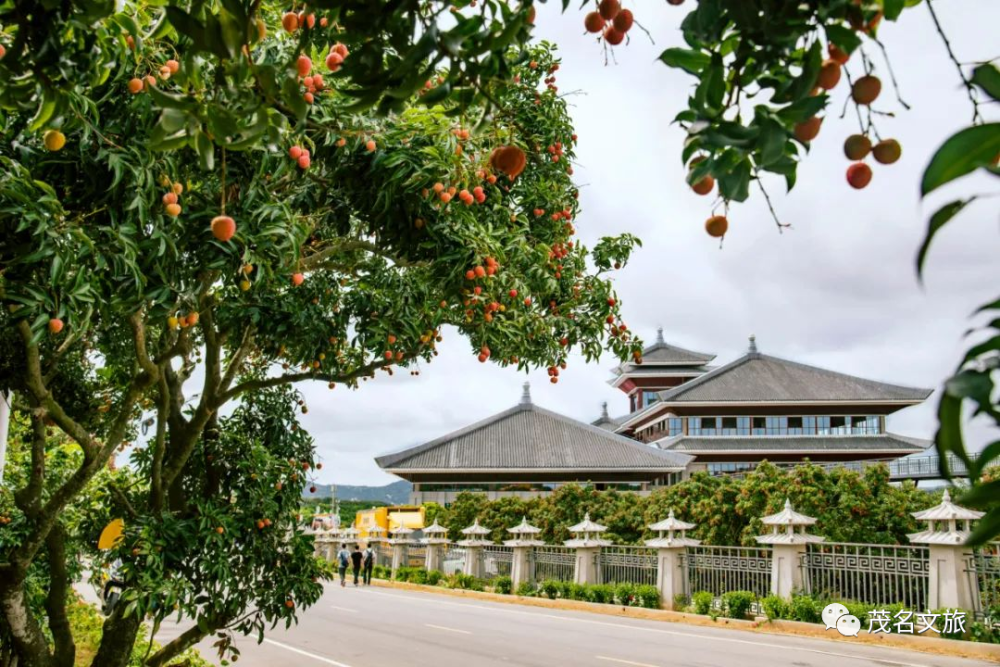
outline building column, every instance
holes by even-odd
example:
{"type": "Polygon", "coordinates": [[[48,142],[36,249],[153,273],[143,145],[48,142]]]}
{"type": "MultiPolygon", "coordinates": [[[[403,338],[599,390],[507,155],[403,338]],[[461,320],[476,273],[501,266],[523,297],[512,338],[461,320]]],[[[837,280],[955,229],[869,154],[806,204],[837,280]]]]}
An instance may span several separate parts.
{"type": "Polygon", "coordinates": [[[675,598],[687,594],[687,567],[684,557],[686,547],[671,547],[657,549],[657,586],[660,592],[661,604],[663,608],[671,610],[675,608],[675,598]]]}
{"type": "Polygon", "coordinates": [[[600,547],[577,547],[575,557],[574,582],[578,584],[594,584],[599,583],[599,574],[598,563],[600,547]]]}
{"type": "Polygon", "coordinates": [[[771,593],[789,601],[794,592],[799,592],[804,590],[801,562],[801,558],[805,553],[807,548],[805,544],[773,544],[772,549],[772,560],[771,593]]]}
{"type": "Polygon", "coordinates": [[[463,573],[480,579],[482,575],[482,547],[476,546],[467,546],[464,560],[463,573]]]}
{"type": "Polygon", "coordinates": [[[532,583],[531,560],[531,553],[534,547],[514,547],[513,550],[511,575],[512,583],[512,588],[515,592],[521,584],[527,582],[532,583]]]}
{"type": "Polygon", "coordinates": [[[976,610],[980,603],[979,579],[974,572],[965,572],[969,568],[968,561],[972,556],[971,549],[961,545],[949,545],[929,544],[929,564],[928,609],[948,608],[953,609],[976,610]]]}

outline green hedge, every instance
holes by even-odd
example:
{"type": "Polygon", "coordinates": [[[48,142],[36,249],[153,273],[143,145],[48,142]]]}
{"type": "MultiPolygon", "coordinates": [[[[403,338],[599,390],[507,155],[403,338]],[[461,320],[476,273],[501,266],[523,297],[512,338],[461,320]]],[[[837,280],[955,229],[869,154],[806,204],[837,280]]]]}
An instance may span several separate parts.
{"type": "Polygon", "coordinates": [[[566,581],[546,580],[534,585],[524,581],[517,589],[517,595],[528,597],[544,597],[550,599],[563,599],[584,601],[597,603],[658,609],[661,605],[659,590],[655,586],[624,583],[615,585],[609,584],[580,584],[566,581]]]}

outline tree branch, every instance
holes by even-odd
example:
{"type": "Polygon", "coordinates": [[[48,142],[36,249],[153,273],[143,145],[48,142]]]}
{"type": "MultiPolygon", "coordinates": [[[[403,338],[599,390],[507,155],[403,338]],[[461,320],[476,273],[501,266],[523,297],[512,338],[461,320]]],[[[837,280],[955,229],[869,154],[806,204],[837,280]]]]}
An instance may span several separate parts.
{"type": "Polygon", "coordinates": [[[243,393],[280,385],[293,383],[306,380],[316,380],[339,383],[346,382],[371,373],[376,370],[390,365],[395,362],[388,360],[379,360],[358,368],[349,373],[337,375],[315,371],[310,371],[286,374],[279,376],[255,380],[249,380],[240,384],[221,395],[220,400],[220,405],[243,393]]]}
{"type": "Polygon", "coordinates": [[[66,611],[66,604],[70,591],[71,583],[66,564],[65,532],[62,526],[57,523],[46,538],[47,558],[49,569],[49,589],[45,602],[45,607],[48,618],[48,625],[52,633],[54,646],[53,659],[53,667],[73,667],[75,655],[74,639],[66,611]]]}
{"type": "Polygon", "coordinates": [[[223,618],[209,623],[208,632],[202,631],[197,624],[192,627],[165,645],[156,653],[147,659],[145,663],[146,667],[161,667],[177,656],[196,644],[202,639],[216,630],[225,626],[229,620],[223,618]]]}
{"type": "Polygon", "coordinates": [[[319,268],[325,264],[331,258],[339,255],[357,251],[364,251],[391,261],[398,266],[406,268],[413,267],[426,266],[427,262],[414,261],[386,252],[374,243],[361,239],[348,239],[333,245],[328,246],[309,256],[302,259],[300,265],[302,269],[307,270],[319,268]]]}

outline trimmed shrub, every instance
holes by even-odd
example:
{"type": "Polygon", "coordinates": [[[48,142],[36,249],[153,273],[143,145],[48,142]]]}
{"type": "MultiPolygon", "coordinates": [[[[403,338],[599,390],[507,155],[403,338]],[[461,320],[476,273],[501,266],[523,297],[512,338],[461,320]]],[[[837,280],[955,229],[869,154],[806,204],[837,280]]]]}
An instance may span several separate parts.
{"type": "Polygon", "coordinates": [[[693,594],[692,598],[692,602],[695,613],[704,615],[708,615],[712,608],[712,604],[714,597],[709,591],[700,591],[693,594]]]}
{"type": "Polygon", "coordinates": [[[507,576],[501,576],[494,580],[493,585],[494,592],[507,595],[511,593],[513,585],[511,577],[507,576]]]}
{"type": "Polygon", "coordinates": [[[660,590],[654,585],[639,585],[636,590],[637,596],[637,605],[644,608],[653,609],[659,609],[661,606],[661,601],[660,590]]]}
{"type": "Polygon", "coordinates": [[[676,594],[673,599],[673,608],[676,610],[684,610],[688,608],[691,604],[691,599],[689,595],[683,594],[676,594]]]}
{"type": "Polygon", "coordinates": [[[787,619],[790,615],[790,606],[788,602],[776,595],[769,595],[762,600],[762,604],[765,614],[769,620],[787,619]]]}
{"type": "Polygon", "coordinates": [[[615,603],[624,606],[633,606],[637,604],[636,585],[629,582],[623,582],[615,585],[615,603]]]}
{"type": "Polygon", "coordinates": [[[598,584],[587,587],[587,600],[591,602],[603,604],[609,604],[614,602],[615,591],[613,586],[609,584],[598,584]]]}
{"type": "Polygon", "coordinates": [[[726,593],[722,596],[722,600],[724,612],[727,617],[737,619],[745,619],[755,598],[754,592],[746,591],[732,591],[726,593]]]}
{"type": "Polygon", "coordinates": [[[791,606],[791,618],[802,622],[815,623],[820,622],[822,608],[816,600],[809,596],[805,595],[793,595],[791,606]]]}
{"type": "Polygon", "coordinates": [[[435,586],[440,585],[441,581],[446,577],[443,572],[436,570],[432,570],[427,572],[426,577],[426,584],[428,585],[435,586]]]}
{"type": "Polygon", "coordinates": [[[547,580],[540,583],[539,590],[544,596],[550,599],[556,599],[561,591],[561,582],[553,580],[547,580]]]}
{"type": "Polygon", "coordinates": [[[428,574],[426,570],[415,568],[408,573],[407,581],[411,583],[420,584],[426,584],[428,579],[428,574]]]}
{"type": "Polygon", "coordinates": [[[536,595],[537,589],[534,583],[528,581],[524,581],[519,584],[516,593],[519,596],[528,597],[532,597],[536,595]]]}

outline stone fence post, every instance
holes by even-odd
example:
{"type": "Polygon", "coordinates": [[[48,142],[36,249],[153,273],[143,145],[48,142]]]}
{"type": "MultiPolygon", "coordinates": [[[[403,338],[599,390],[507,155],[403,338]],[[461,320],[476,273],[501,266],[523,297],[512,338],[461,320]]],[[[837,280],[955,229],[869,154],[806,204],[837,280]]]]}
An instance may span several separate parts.
{"type": "Polygon", "coordinates": [[[447,538],[448,529],[439,525],[436,519],[434,523],[423,530],[425,537],[420,541],[426,545],[425,560],[425,568],[428,572],[437,570],[438,571],[442,570],[443,554],[444,547],[450,542],[447,538]]]}
{"type": "Polygon", "coordinates": [[[808,544],[822,542],[825,538],[805,533],[805,527],[816,523],[816,519],[794,512],[790,500],[786,498],[783,510],[776,514],[765,516],[762,520],[765,525],[772,527],[772,532],[755,538],[758,543],[772,545],[772,560],[771,593],[790,601],[794,592],[804,590],[801,561],[808,544]],[[799,532],[795,532],[795,528],[799,528],[799,532]]]}
{"type": "Polygon", "coordinates": [[[401,526],[389,532],[394,536],[388,541],[392,548],[392,552],[391,575],[393,579],[399,568],[408,566],[408,548],[413,542],[410,537],[414,531],[404,526],[401,526]]]}
{"type": "Polygon", "coordinates": [[[686,592],[688,575],[687,564],[684,558],[687,547],[700,545],[700,541],[686,537],[686,532],[694,528],[695,524],[684,522],[675,518],[673,509],[670,509],[667,519],[647,527],[658,532],[658,537],[644,542],[647,546],[657,549],[657,586],[660,592],[661,604],[663,608],[672,610],[675,606],[675,599],[686,592]]]}
{"type": "Polygon", "coordinates": [[[912,513],[915,518],[928,524],[924,531],[908,535],[911,543],[929,545],[928,609],[946,608],[969,610],[976,610],[980,605],[979,576],[967,576],[968,562],[972,556],[972,550],[965,545],[971,533],[971,522],[981,518],[984,513],[967,509],[952,503],[949,491],[945,490],[941,504],[928,510],[912,513]]]}
{"type": "Polygon", "coordinates": [[[574,576],[574,582],[580,584],[594,584],[600,582],[600,570],[599,563],[601,546],[610,546],[610,542],[599,537],[607,528],[590,520],[588,512],[583,521],[569,528],[570,532],[574,534],[574,538],[563,543],[567,546],[576,549],[576,554],[574,576]]]}
{"type": "Polygon", "coordinates": [[[482,577],[482,547],[494,545],[492,541],[485,538],[490,534],[490,530],[480,525],[477,518],[472,525],[460,531],[468,537],[458,542],[459,546],[465,547],[466,551],[463,573],[478,578],[482,577]]]}
{"type": "Polygon", "coordinates": [[[512,592],[516,592],[523,582],[533,583],[533,574],[531,564],[531,554],[536,546],[545,546],[544,541],[539,540],[535,537],[541,533],[541,529],[528,524],[524,516],[520,525],[507,530],[514,535],[514,539],[505,541],[504,545],[512,547],[512,565],[511,570],[512,592]]]}

